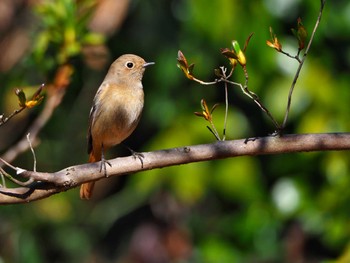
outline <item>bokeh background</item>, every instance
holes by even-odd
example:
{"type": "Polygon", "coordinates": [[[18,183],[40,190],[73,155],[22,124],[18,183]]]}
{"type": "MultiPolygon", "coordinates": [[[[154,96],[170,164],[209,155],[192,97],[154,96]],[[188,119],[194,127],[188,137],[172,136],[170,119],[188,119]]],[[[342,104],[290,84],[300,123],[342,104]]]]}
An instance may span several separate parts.
{"type": "MultiPolygon", "coordinates": [[[[149,151],[179,146],[213,142],[216,138],[206,129],[207,122],[192,113],[201,109],[200,101],[203,97],[210,106],[221,103],[214,113],[214,121],[221,134],[224,114],[224,90],[222,85],[202,86],[187,79],[176,66],[177,51],[182,50],[190,63],[195,63],[194,75],[203,80],[215,80],[214,69],[220,66],[229,66],[227,59],[220,54],[220,48],[229,47],[235,38],[243,45],[250,33],[255,32],[246,52],[250,89],[257,94],[279,122],[283,120],[289,88],[298,64],[267,46],[265,41],[270,39],[269,26],[273,28],[285,50],[295,55],[297,43],[291,32],[300,16],[310,35],[319,12],[320,0],[298,0],[190,0],[149,1],[131,0],[59,0],[53,1],[21,0],[1,0],[0,5],[0,111],[6,116],[19,107],[14,88],[22,88],[29,97],[42,83],[46,83],[45,98],[41,105],[24,111],[0,128],[0,152],[5,154],[22,138],[43,109],[48,98],[60,89],[64,96],[35,141],[38,170],[52,172],[87,161],[86,136],[89,112],[93,97],[111,62],[123,53],[135,53],[157,64],[147,69],[143,82],[146,95],[144,112],[140,125],[125,143],[136,151],[149,151]]],[[[324,260],[350,262],[350,190],[350,152],[319,152],[269,156],[243,157],[185,165],[150,171],[100,181],[95,189],[94,199],[88,202],[79,200],[78,188],[33,203],[0,207],[0,262],[118,262],[139,263],[184,262],[317,262],[324,260]]],[[[348,0],[327,1],[321,23],[296,88],[287,133],[349,132],[350,71],[350,4],[348,0]]],[[[272,123],[251,100],[236,87],[230,87],[227,139],[239,139],[254,136],[265,136],[274,131],[272,123]]],[[[33,158],[30,150],[16,156],[11,164],[26,169],[33,169],[33,158]]],[[[115,147],[107,153],[110,158],[130,154],[122,147],[115,147]]],[[[233,76],[233,81],[244,81],[242,70],[238,67],[233,76]]]]}

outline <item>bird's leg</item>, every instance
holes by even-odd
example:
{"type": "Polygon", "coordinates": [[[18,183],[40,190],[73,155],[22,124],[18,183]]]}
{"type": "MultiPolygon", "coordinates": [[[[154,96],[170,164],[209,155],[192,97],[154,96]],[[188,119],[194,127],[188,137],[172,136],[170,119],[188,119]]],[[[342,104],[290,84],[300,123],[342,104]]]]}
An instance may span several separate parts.
{"type": "Polygon", "coordinates": [[[106,160],[104,154],[104,147],[102,143],[101,159],[100,171],[101,173],[103,167],[104,173],[104,174],[107,178],[107,174],[106,163],[111,167],[112,167],[111,163],[106,160]]]}
{"type": "Polygon", "coordinates": [[[141,168],[143,168],[143,161],[144,155],[142,153],[138,152],[135,151],[130,148],[131,147],[125,146],[131,153],[131,154],[134,158],[134,159],[138,158],[140,160],[141,164],[141,168]]]}

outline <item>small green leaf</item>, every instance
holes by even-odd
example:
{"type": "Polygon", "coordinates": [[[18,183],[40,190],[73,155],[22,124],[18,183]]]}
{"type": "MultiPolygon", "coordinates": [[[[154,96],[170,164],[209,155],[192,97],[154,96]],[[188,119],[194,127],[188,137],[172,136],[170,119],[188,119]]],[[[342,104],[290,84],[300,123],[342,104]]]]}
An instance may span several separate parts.
{"type": "Polygon", "coordinates": [[[241,66],[245,66],[246,64],[246,59],[244,54],[240,47],[240,46],[238,42],[239,41],[233,40],[232,43],[233,49],[235,54],[236,54],[238,62],[239,62],[241,66]]]}
{"type": "Polygon", "coordinates": [[[239,54],[237,53],[241,52],[241,49],[239,44],[238,41],[234,40],[232,42],[233,49],[235,54],[239,54]]]}

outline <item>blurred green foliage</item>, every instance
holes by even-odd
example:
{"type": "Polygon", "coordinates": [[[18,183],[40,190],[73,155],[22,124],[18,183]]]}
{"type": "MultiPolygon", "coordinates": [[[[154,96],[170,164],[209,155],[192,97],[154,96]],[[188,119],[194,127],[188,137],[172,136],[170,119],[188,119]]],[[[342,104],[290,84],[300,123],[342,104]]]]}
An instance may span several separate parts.
{"type": "Polygon", "coordinates": [[[35,6],[34,11],[38,17],[41,26],[35,38],[35,42],[33,46],[33,54],[36,65],[41,65],[49,69],[60,64],[68,63],[69,59],[77,55],[81,54],[83,45],[92,45],[101,44],[105,41],[102,35],[87,30],[87,25],[96,4],[96,2],[92,0],[75,1],[69,0],[62,0],[58,1],[50,1],[44,2],[35,6]],[[55,56],[47,56],[49,50],[55,52],[55,56]]]}
{"type": "MultiPolygon", "coordinates": [[[[303,257],[304,262],[330,260],[345,262],[349,251],[350,156],[348,152],[320,152],[271,156],[244,157],[165,168],[102,181],[96,189],[96,201],[82,202],[78,197],[78,190],[69,191],[31,204],[0,207],[0,262],[142,262],[122,260],[132,253],[137,231],[141,225],[152,222],[164,231],[175,226],[188,233],[188,238],[182,241],[191,247],[190,256],[178,256],[163,262],[290,262],[293,256],[303,257]]],[[[268,47],[265,41],[270,38],[269,26],[272,26],[284,48],[292,53],[297,51],[298,43],[291,31],[300,16],[305,27],[310,34],[318,15],[319,1],[282,1],[274,0],[254,1],[220,0],[216,1],[152,0],[148,1],[131,1],[127,17],[120,30],[106,40],[112,59],[124,53],[134,53],[156,63],[155,67],[147,71],[144,78],[146,102],[143,116],[139,127],[125,143],[137,151],[147,151],[187,145],[214,142],[214,137],[206,128],[207,122],[192,113],[200,109],[200,101],[203,97],[209,105],[220,104],[213,114],[214,122],[220,134],[223,128],[224,104],[224,85],[202,86],[185,78],[176,65],[177,50],[183,50],[188,60],[196,64],[194,73],[198,78],[210,81],[215,79],[214,69],[222,65],[229,66],[227,59],[220,54],[220,48],[229,47],[234,38],[242,44],[250,33],[254,32],[246,53],[249,76],[249,88],[258,95],[278,121],[283,120],[289,88],[295,73],[296,62],[268,47]]],[[[89,111],[94,94],[106,71],[94,71],[83,64],[82,45],[103,43],[104,37],[88,30],[87,25],[96,1],[57,0],[44,2],[33,10],[40,21],[33,32],[34,44],[32,50],[8,76],[0,76],[3,81],[2,95],[12,89],[14,84],[36,85],[48,79],[52,70],[62,63],[73,63],[75,73],[66,95],[50,121],[40,134],[40,144],[35,148],[39,171],[55,171],[87,160],[85,136],[89,111]]],[[[287,129],[288,133],[334,132],[349,131],[349,82],[350,4],[346,1],[329,1],[326,5],[323,19],[295,90],[287,129]]],[[[272,123],[250,99],[243,95],[238,87],[229,88],[229,111],[226,138],[231,139],[264,136],[274,131],[272,123]]],[[[32,157],[29,151],[18,158],[13,165],[28,169],[32,168],[32,157]]],[[[237,69],[233,76],[233,81],[244,82],[243,72],[237,69]]],[[[110,157],[126,154],[120,146],[108,153],[110,157]]],[[[157,254],[161,249],[153,249],[149,253],[157,254]]],[[[36,111],[27,117],[34,120],[36,111]]],[[[2,104],[8,103],[4,94],[2,104]]],[[[142,240],[147,244],[147,234],[142,240]]]]}

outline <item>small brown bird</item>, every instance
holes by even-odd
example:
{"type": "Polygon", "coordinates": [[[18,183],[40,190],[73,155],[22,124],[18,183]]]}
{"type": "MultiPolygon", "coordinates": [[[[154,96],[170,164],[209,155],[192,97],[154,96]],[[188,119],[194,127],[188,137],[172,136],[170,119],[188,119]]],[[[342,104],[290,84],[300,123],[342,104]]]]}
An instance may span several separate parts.
{"type": "MultiPolygon", "coordinates": [[[[125,54],[116,59],[111,66],[104,80],[97,91],[93,101],[93,105],[90,112],[88,134],[88,146],[89,162],[96,162],[100,161],[105,162],[104,157],[104,151],[110,147],[119,144],[129,136],[134,130],[139,122],[144,104],[144,95],[142,83],[142,78],[146,67],[155,63],[153,62],[146,63],[144,59],[136,55],[130,54],[125,54]]],[[[81,185],[80,192],[81,199],[90,199],[93,191],[94,182],[89,182],[81,185]]],[[[105,169],[105,163],[101,163],[103,164],[105,169]]]]}

